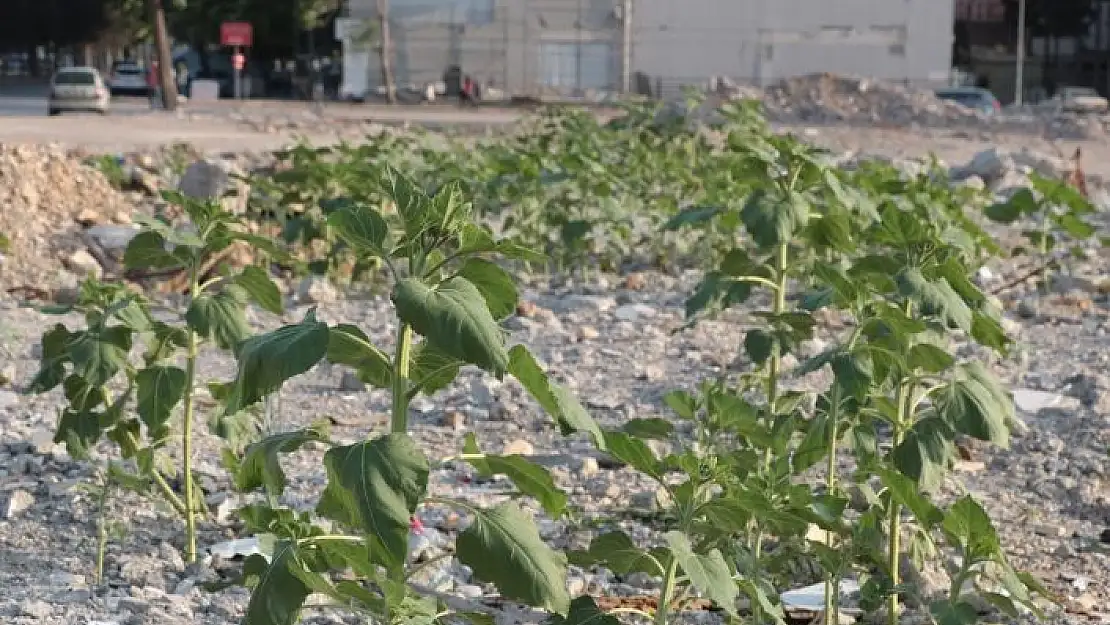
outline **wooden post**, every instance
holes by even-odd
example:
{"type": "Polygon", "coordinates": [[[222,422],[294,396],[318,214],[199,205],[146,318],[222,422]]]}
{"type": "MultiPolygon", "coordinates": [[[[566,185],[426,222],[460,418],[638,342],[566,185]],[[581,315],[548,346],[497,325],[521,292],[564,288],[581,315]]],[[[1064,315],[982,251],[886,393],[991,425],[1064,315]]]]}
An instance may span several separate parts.
{"type": "Polygon", "coordinates": [[[166,111],[172,111],[176,109],[177,101],[177,94],[174,76],[173,60],[170,52],[169,39],[162,0],[147,0],[148,8],[154,28],[156,52],[160,73],[160,77],[163,105],[166,111]]]}
{"type": "Polygon", "coordinates": [[[389,0],[377,0],[377,6],[379,23],[380,51],[380,63],[382,78],[386,91],[387,102],[391,104],[396,103],[396,90],[392,62],[392,50],[390,30],[389,0]]]}

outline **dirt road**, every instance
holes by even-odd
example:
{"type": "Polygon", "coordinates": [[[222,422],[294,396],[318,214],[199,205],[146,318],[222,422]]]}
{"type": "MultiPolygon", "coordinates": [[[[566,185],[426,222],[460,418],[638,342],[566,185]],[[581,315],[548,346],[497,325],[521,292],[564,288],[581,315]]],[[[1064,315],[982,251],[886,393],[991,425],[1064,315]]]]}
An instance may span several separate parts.
{"type": "MultiPolygon", "coordinates": [[[[0,142],[56,143],[97,152],[127,152],[175,142],[189,142],[202,151],[223,152],[261,151],[278,149],[304,137],[317,144],[363,136],[369,123],[392,125],[410,124],[435,128],[464,127],[477,131],[504,126],[520,118],[526,112],[512,109],[463,109],[445,106],[395,106],[339,104],[316,106],[294,103],[260,103],[195,107],[178,114],[127,110],[110,116],[76,115],[51,118],[40,115],[0,116],[0,142]]],[[[1087,173],[1110,179],[1110,141],[1096,140],[1050,142],[1038,136],[934,130],[907,130],[883,128],[811,127],[782,127],[838,151],[857,152],[903,158],[923,157],[932,154],[951,164],[967,162],[977,152],[994,147],[1013,149],[1027,148],[1049,156],[1059,151],[1069,155],[1082,146],[1087,173]]]]}

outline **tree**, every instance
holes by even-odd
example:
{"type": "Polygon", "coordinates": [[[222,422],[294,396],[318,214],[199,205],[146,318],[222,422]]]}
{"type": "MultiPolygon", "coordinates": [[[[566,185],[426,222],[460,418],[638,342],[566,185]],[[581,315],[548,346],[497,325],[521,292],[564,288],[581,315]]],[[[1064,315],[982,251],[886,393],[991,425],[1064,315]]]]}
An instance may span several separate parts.
{"type": "Polygon", "coordinates": [[[174,79],[173,59],[171,55],[165,15],[162,0],[147,0],[151,23],[153,23],[158,61],[159,79],[161,86],[163,105],[166,110],[175,110],[177,103],[177,96],[176,83],[174,79]]]}
{"type": "Polygon", "coordinates": [[[385,86],[387,103],[396,104],[396,91],[392,63],[392,52],[389,9],[389,0],[377,0],[378,25],[380,63],[383,85],[385,86]]]}

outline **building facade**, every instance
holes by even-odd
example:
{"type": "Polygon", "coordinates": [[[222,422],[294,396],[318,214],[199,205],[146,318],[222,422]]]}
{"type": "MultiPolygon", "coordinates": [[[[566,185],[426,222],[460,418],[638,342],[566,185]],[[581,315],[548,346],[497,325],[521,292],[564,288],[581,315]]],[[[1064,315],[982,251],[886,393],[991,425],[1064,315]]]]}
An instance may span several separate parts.
{"type": "MultiPolygon", "coordinates": [[[[951,61],[955,0],[631,0],[630,4],[620,0],[389,0],[395,75],[399,88],[442,80],[446,68],[456,66],[480,83],[494,85],[513,95],[550,96],[586,96],[618,91],[622,85],[625,50],[630,50],[628,68],[645,83],[671,91],[688,84],[703,84],[712,76],[726,76],[737,82],[765,85],[790,76],[824,71],[919,83],[947,81],[951,61]]],[[[347,91],[377,88],[380,78],[377,56],[346,27],[339,35],[345,42],[350,77],[347,91]]],[[[368,33],[376,19],[376,0],[348,0],[349,24],[364,24],[368,33]]]]}

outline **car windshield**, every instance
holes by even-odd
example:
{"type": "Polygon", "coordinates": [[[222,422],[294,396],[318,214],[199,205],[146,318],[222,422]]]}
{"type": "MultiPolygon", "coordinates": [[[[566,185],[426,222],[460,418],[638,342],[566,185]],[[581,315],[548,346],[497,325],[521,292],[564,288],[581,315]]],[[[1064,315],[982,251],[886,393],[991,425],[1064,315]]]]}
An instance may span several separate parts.
{"type": "Polygon", "coordinates": [[[142,70],[138,66],[130,65],[124,66],[117,66],[114,70],[114,72],[120,75],[138,75],[142,73],[142,70]]]}
{"type": "Polygon", "coordinates": [[[69,71],[67,72],[59,72],[55,77],[54,84],[59,85],[70,85],[91,86],[96,84],[95,75],[89,72],[77,71],[69,71]]]}

